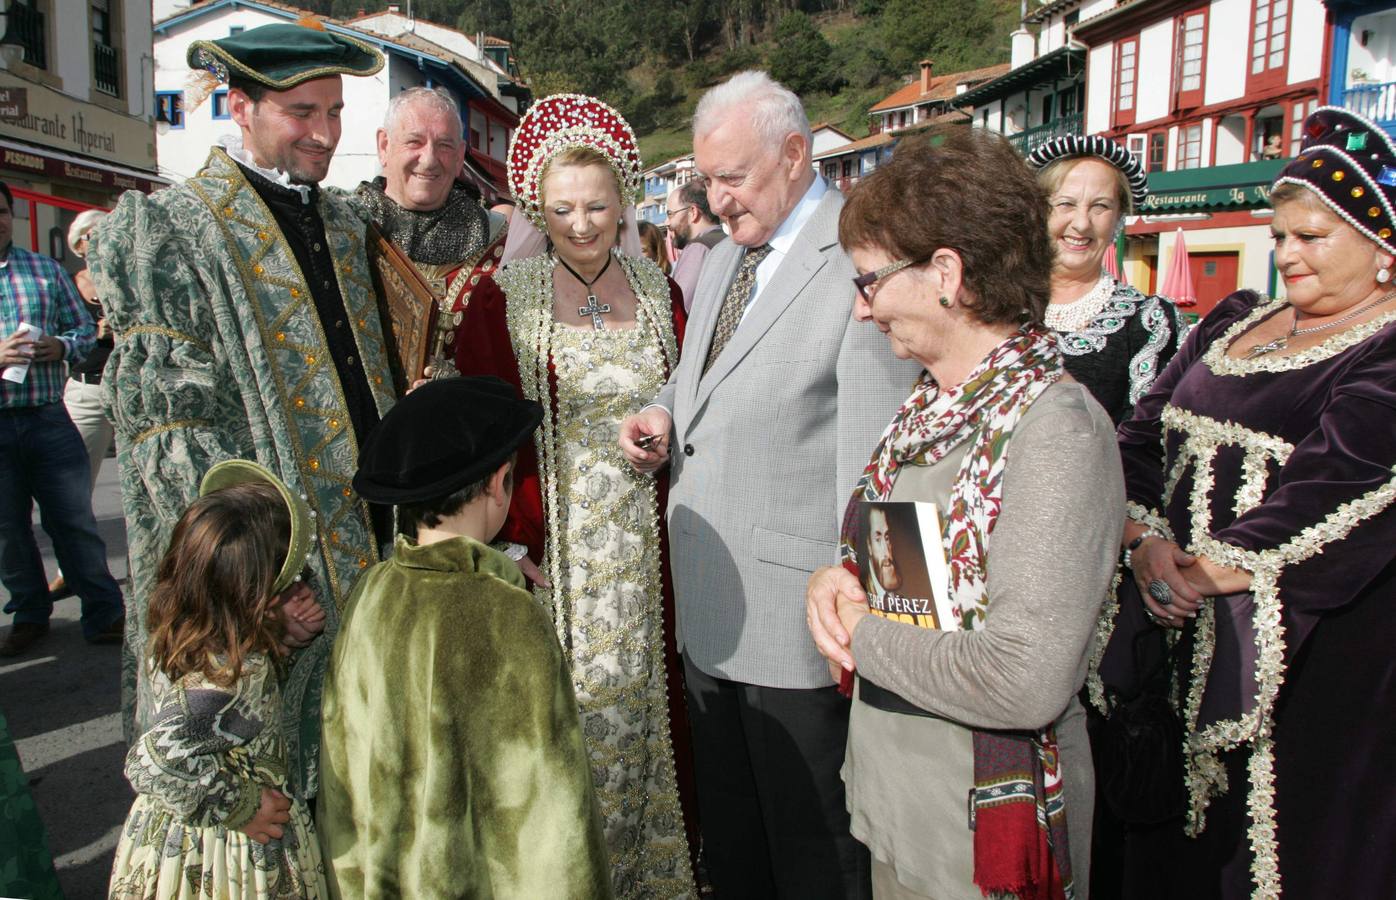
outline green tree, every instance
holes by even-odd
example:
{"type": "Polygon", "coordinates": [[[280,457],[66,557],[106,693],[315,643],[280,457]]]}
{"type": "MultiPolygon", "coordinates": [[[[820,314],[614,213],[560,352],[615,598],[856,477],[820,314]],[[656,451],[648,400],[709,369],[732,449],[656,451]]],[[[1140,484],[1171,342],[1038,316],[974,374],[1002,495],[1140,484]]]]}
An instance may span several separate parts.
{"type": "MultiPolygon", "coordinates": [[[[455,18],[456,28],[472,36],[481,31],[489,35],[512,41],[514,40],[512,5],[508,0],[452,0],[451,7],[458,12],[455,18]]],[[[450,17],[441,19],[442,22],[451,22],[450,17]]]]}
{"type": "Polygon", "coordinates": [[[537,97],[561,90],[577,91],[594,95],[622,108],[633,95],[624,73],[639,61],[639,24],[635,19],[630,0],[516,0],[512,5],[516,56],[537,97]]]}
{"type": "Polygon", "coordinates": [[[774,32],[774,48],[770,53],[769,63],[771,75],[797,93],[832,92],[840,86],[841,80],[835,67],[831,47],[810,18],[801,11],[786,13],[777,23],[774,32]]]}
{"type": "Polygon", "coordinates": [[[1016,0],[965,0],[961,2],[914,0],[886,0],[881,13],[882,44],[889,65],[894,72],[912,73],[921,59],[932,58],[936,71],[945,73],[990,65],[1007,59],[1008,38],[1018,11],[1016,0]]]}

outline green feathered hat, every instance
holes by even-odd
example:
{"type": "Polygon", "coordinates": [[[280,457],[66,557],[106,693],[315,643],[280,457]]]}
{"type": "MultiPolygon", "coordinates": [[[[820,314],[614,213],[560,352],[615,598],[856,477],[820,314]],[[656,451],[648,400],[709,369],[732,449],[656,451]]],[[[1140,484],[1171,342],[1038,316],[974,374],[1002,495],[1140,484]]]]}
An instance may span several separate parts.
{"type": "Polygon", "coordinates": [[[251,460],[231,459],[219,463],[210,468],[200,482],[199,497],[233,486],[251,482],[264,482],[273,485],[285,500],[290,513],[290,537],[286,558],[273,586],[273,593],[280,593],[299,577],[312,551],[315,538],[314,515],[305,499],[291,490],[286,483],[265,467],[251,460]]]}
{"type": "Polygon", "coordinates": [[[279,23],[260,26],[222,39],[193,41],[187,52],[187,61],[192,70],[208,73],[221,84],[237,78],[263,85],[272,91],[286,91],[308,80],[334,75],[368,76],[377,73],[384,65],[383,55],[368,43],[327,31],[317,19],[305,18],[294,24],[279,23]]]}

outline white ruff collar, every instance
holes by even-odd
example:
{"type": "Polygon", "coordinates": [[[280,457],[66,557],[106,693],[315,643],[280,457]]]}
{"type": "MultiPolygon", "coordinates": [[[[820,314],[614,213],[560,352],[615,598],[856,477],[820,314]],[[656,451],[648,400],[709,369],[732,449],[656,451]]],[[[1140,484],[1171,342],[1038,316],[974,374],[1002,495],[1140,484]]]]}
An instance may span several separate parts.
{"type": "Polygon", "coordinates": [[[222,136],[219,143],[233,159],[242,165],[254,171],[271,182],[298,192],[304,205],[310,203],[311,186],[292,182],[288,173],[278,169],[267,169],[257,164],[251,155],[245,148],[240,134],[222,136]]]}

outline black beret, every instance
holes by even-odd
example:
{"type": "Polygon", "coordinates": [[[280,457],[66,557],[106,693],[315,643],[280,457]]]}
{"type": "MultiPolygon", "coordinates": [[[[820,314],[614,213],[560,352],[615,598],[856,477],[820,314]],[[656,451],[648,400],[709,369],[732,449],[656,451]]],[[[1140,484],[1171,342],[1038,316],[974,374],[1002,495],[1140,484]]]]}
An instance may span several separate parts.
{"type": "Polygon", "coordinates": [[[1396,148],[1383,129],[1370,120],[1348,110],[1334,107],[1320,107],[1305,120],[1300,155],[1285,166],[1273,186],[1296,184],[1314,191],[1329,208],[1386,252],[1396,254],[1393,231],[1396,227],[1396,148]]]}
{"type": "Polygon", "coordinates": [[[453,377],[429,382],[398,401],[369,434],[360,451],[358,470],[353,480],[353,489],[367,501],[383,504],[408,504],[445,497],[492,474],[533,432],[542,420],[543,410],[539,403],[518,398],[516,389],[501,379],[487,376],[453,377]]]}

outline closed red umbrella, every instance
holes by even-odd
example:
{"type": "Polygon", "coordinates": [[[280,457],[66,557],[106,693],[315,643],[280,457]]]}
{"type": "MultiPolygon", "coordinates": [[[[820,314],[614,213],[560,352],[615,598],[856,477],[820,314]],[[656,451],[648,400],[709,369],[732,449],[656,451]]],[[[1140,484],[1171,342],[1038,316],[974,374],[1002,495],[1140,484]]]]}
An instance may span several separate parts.
{"type": "Polygon", "coordinates": [[[1183,230],[1179,228],[1176,234],[1172,259],[1167,274],[1159,291],[1160,295],[1171,300],[1179,307],[1188,307],[1196,305],[1197,297],[1192,278],[1183,230]]]}
{"type": "Polygon", "coordinates": [[[1120,274],[1120,269],[1118,263],[1118,250],[1112,245],[1107,251],[1103,260],[1103,267],[1105,271],[1117,280],[1122,280],[1120,274]]]}

